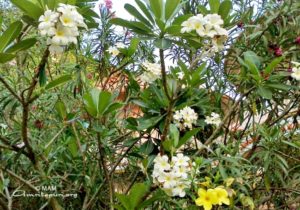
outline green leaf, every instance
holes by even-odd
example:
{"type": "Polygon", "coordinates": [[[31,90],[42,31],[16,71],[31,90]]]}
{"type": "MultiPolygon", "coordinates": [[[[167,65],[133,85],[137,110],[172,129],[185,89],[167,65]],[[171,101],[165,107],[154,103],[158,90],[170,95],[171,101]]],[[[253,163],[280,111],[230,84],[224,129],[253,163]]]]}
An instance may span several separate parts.
{"type": "Polygon", "coordinates": [[[147,27],[147,26],[140,22],[133,21],[129,21],[119,18],[114,18],[110,20],[110,23],[113,24],[117,25],[130,29],[136,33],[145,35],[149,35],[152,34],[152,30],[147,27]]]}
{"type": "Polygon", "coordinates": [[[83,103],[84,101],[85,108],[90,115],[94,117],[97,117],[97,106],[95,104],[97,103],[94,103],[92,95],[89,93],[88,93],[84,95],[83,98],[83,103]]]}
{"type": "Polygon", "coordinates": [[[152,24],[139,12],[136,8],[129,4],[125,4],[124,8],[132,15],[137,19],[143,23],[143,24],[147,25],[151,28],[152,28],[152,24]]]}
{"type": "Polygon", "coordinates": [[[67,140],[67,142],[68,148],[74,158],[75,157],[78,155],[78,149],[76,141],[77,140],[73,137],[69,136],[67,140]]]}
{"type": "Polygon", "coordinates": [[[39,83],[42,88],[46,83],[47,81],[46,69],[45,66],[43,66],[40,71],[39,74],[39,83]]]}
{"type": "Polygon", "coordinates": [[[150,189],[149,185],[147,185],[143,183],[137,183],[136,182],[130,191],[129,196],[128,196],[130,200],[131,206],[134,210],[143,200],[144,196],[148,193],[150,189]]]}
{"type": "Polygon", "coordinates": [[[258,86],[257,92],[260,96],[266,99],[272,99],[272,91],[271,91],[268,89],[264,87],[260,86],[259,88],[258,86]]]}
{"type": "Polygon", "coordinates": [[[130,45],[128,49],[128,56],[132,56],[136,51],[140,42],[140,39],[136,38],[133,38],[131,41],[130,45]]]}
{"type": "Polygon", "coordinates": [[[57,101],[55,105],[55,109],[58,113],[61,119],[64,120],[66,119],[67,115],[67,110],[65,104],[61,101],[59,101],[61,100],[57,101]]]}
{"type": "Polygon", "coordinates": [[[154,126],[162,119],[164,115],[160,116],[155,116],[150,118],[142,117],[144,118],[139,118],[138,120],[139,124],[137,128],[137,129],[142,131],[143,130],[147,129],[154,126]]]}
{"type": "Polygon", "coordinates": [[[23,40],[16,44],[6,50],[7,53],[15,53],[21,51],[26,50],[33,46],[38,41],[34,38],[29,38],[31,39],[27,39],[23,40]]]}
{"type": "Polygon", "coordinates": [[[0,17],[0,31],[2,31],[2,27],[3,17],[0,17]]]}
{"type": "Polygon", "coordinates": [[[13,59],[15,56],[14,54],[2,53],[0,53],[0,63],[5,63],[13,59]]]}
{"type": "Polygon", "coordinates": [[[146,16],[147,16],[148,20],[149,20],[153,23],[155,23],[155,22],[150,12],[149,11],[149,10],[145,4],[139,0],[135,0],[136,3],[146,16]]]}
{"type": "Polygon", "coordinates": [[[218,13],[222,18],[224,21],[227,18],[232,8],[232,4],[230,0],[227,0],[223,1],[220,5],[218,13]]]}
{"type": "Polygon", "coordinates": [[[191,130],[185,133],[185,135],[181,138],[180,139],[178,143],[177,148],[181,147],[183,145],[188,141],[201,130],[201,128],[197,128],[192,130],[191,130]]]}
{"type": "Polygon", "coordinates": [[[249,61],[256,65],[257,68],[259,68],[261,64],[260,58],[257,55],[257,54],[252,51],[247,51],[243,53],[244,57],[245,62],[246,61],[249,61]]]}
{"type": "Polygon", "coordinates": [[[164,19],[162,18],[163,14],[163,0],[149,0],[150,6],[153,13],[157,19],[164,19]]]}
{"type": "Polygon", "coordinates": [[[172,124],[170,126],[170,136],[173,142],[173,146],[176,147],[177,147],[177,146],[179,142],[179,134],[180,134],[178,129],[176,125],[172,124]]]}
{"type": "Polygon", "coordinates": [[[156,39],[154,42],[154,44],[157,48],[162,49],[167,49],[171,47],[172,45],[172,41],[168,39],[162,38],[164,39],[156,39]]]}
{"type": "Polygon", "coordinates": [[[265,84],[264,86],[272,89],[276,89],[285,91],[289,91],[291,87],[289,85],[278,83],[272,83],[268,84],[265,84]]]}
{"type": "Polygon", "coordinates": [[[211,13],[218,13],[220,5],[220,0],[209,0],[210,10],[211,13]]]}
{"type": "Polygon", "coordinates": [[[123,103],[116,102],[111,104],[105,109],[105,110],[103,114],[104,115],[106,115],[115,111],[119,109],[123,106],[123,103]]]}
{"type": "Polygon", "coordinates": [[[8,45],[14,40],[18,37],[21,32],[22,28],[23,25],[21,21],[17,21],[17,22],[12,23],[2,35],[0,38],[0,52],[3,52],[8,45]]]}
{"type": "Polygon", "coordinates": [[[48,83],[45,87],[46,90],[48,90],[59,86],[64,84],[69,81],[72,80],[72,75],[68,75],[70,74],[61,76],[58,78],[48,83]]]}
{"type": "Polygon", "coordinates": [[[109,106],[112,101],[112,96],[110,92],[106,91],[101,91],[99,95],[98,106],[98,114],[103,115],[105,111],[109,106]]]}
{"type": "Polygon", "coordinates": [[[11,0],[12,3],[24,12],[29,16],[36,20],[38,20],[40,16],[44,13],[42,8],[28,0],[11,0]]]}
{"type": "Polygon", "coordinates": [[[116,196],[117,198],[125,209],[128,210],[135,210],[133,209],[135,208],[131,207],[131,203],[129,199],[129,196],[124,195],[122,194],[116,193],[116,196]]]}
{"type": "Polygon", "coordinates": [[[268,75],[271,74],[275,67],[282,61],[284,57],[280,57],[275,59],[269,64],[267,64],[269,65],[265,68],[264,73],[268,75]]]}
{"type": "Polygon", "coordinates": [[[178,6],[179,7],[181,0],[168,0],[166,1],[165,12],[165,19],[168,20],[172,17],[177,10],[178,6]]]}
{"type": "Polygon", "coordinates": [[[147,141],[143,144],[142,144],[140,148],[140,152],[146,154],[144,155],[149,155],[153,150],[154,149],[154,145],[152,141],[150,140],[147,141]]]}

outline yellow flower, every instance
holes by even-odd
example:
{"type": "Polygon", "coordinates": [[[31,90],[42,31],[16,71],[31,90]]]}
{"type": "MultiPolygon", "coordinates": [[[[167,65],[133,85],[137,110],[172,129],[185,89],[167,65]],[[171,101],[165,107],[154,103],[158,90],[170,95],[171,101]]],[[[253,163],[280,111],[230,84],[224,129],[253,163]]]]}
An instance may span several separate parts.
{"type": "Polygon", "coordinates": [[[216,204],[220,205],[224,204],[229,205],[230,203],[230,201],[228,197],[228,192],[224,189],[220,187],[218,187],[214,189],[214,191],[217,196],[217,198],[218,198],[216,203],[213,204],[216,204]]]}
{"type": "Polygon", "coordinates": [[[224,181],[226,185],[226,187],[228,187],[232,185],[235,180],[235,179],[231,177],[226,179],[224,180],[226,181],[224,181]]]}
{"type": "Polygon", "coordinates": [[[204,210],[211,210],[213,205],[217,203],[218,203],[218,199],[217,194],[214,189],[208,189],[207,191],[204,189],[200,188],[198,191],[199,198],[196,199],[195,202],[197,206],[203,206],[204,208],[204,210]]]}

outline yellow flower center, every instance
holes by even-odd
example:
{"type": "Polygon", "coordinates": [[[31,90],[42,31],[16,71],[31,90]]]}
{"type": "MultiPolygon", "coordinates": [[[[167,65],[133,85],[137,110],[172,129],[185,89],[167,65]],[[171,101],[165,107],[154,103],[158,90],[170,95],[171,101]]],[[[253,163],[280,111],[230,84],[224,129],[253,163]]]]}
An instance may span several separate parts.
{"type": "Polygon", "coordinates": [[[71,22],[72,21],[69,17],[65,17],[61,20],[66,24],[67,24],[71,22]]]}

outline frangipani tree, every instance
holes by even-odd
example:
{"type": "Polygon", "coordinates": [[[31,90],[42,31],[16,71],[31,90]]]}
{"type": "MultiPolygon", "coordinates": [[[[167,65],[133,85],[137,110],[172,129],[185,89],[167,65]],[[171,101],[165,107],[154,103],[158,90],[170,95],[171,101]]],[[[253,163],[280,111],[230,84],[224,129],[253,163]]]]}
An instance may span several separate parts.
{"type": "Polygon", "coordinates": [[[258,2],[239,2],[227,0],[191,1],[169,0],[135,0],[137,7],[125,3],[125,8],[132,17],[127,19],[118,18],[112,8],[112,2],[108,0],[99,5],[99,13],[91,9],[94,2],[86,0],[26,0],[22,1],[10,0],[22,13],[22,20],[1,24],[0,49],[0,104],[2,111],[0,117],[0,207],[6,209],[55,209],[214,209],[265,209],[278,208],[295,209],[299,203],[299,134],[299,32],[297,28],[300,4],[295,1],[281,2],[268,1],[258,2]]]}

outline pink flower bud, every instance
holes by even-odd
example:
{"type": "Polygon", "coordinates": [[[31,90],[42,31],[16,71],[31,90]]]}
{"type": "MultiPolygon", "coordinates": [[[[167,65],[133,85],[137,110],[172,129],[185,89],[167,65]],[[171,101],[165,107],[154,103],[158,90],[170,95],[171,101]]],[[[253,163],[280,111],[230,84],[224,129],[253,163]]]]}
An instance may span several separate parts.
{"type": "Polygon", "coordinates": [[[276,48],[274,52],[274,55],[278,57],[282,56],[283,52],[281,48],[276,48]]]}
{"type": "Polygon", "coordinates": [[[299,36],[295,39],[295,43],[299,45],[300,45],[300,36],[299,36]]]}

